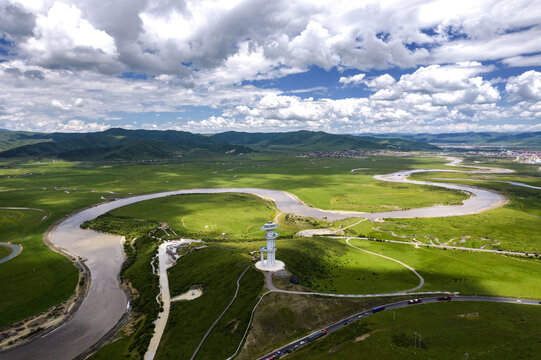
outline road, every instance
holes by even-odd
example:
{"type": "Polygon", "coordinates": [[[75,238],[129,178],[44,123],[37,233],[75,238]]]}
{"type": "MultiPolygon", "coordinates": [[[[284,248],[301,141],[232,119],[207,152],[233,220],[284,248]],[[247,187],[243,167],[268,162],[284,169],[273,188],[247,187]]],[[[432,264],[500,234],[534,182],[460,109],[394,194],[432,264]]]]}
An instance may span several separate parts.
{"type": "MultiPolygon", "coordinates": [[[[462,215],[480,212],[505,204],[505,198],[496,193],[463,185],[437,183],[413,182],[472,192],[473,196],[461,205],[447,206],[437,206],[401,211],[373,213],[322,210],[306,205],[294,195],[284,191],[258,188],[230,188],[190,189],[135,196],[111,201],[94,206],[73,214],[57,225],[50,233],[50,240],[52,244],[63,249],[67,253],[84,259],[91,275],[91,284],[87,295],[73,317],[62,326],[39,339],[7,352],[0,353],[0,360],[13,360],[35,358],[46,360],[52,359],[57,360],[72,359],[102,339],[114,327],[127,311],[127,296],[120,287],[119,271],[124,260],[124,256],[120,237],[81,229],[80,225],[85,222],[116,208],[142,201],[173,195],[209,193],[243,193],[252,194],[273,201],[280,211],[329,221],[355,217],[364,217],[372,219],[383,217],[433,217],[462,215]]],[[[412,182],[407,179],[408,173],[426,171],[421,169],[391,174],[381,177],[384,181],[412,182]]]]}
{"type": "MultiPolygon", "coordinates": [[[[298,339],[271,352],[259,358],[258,360],[264,360],[275,356],[279,357],[292,352],[301,348],[316,340],[310,340],[310,337],[325,329],[321,329],[311,334],[298,339]]],[[[452,297],[452,301],[476,301],[491,302],[535,305],[540,306],[539,301],[535,300],[527,300],[497,297],[473,296],[460,296],[456,297],[452,297]]],[[[323,337],[328,335],[338,330],[351,323],[372,315],[375,313],[370,309],[345,318],[325,328],[326,333],[323,337]]],[[[443,302],[436,297],[430,297],[426,298],[423,298],[421,303],[412,305],[407,300],[386,304],[384,311],[412,306],[421,306],[425,304],[443,302]]]]}

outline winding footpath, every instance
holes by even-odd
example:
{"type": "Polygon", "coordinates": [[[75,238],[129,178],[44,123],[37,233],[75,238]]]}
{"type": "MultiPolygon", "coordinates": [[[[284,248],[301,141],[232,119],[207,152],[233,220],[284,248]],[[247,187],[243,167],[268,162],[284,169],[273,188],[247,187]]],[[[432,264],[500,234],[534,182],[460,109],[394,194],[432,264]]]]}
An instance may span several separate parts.
{"type": "MultiPolygon", "coordinates": [[[[324,210],[311,207],[305,204],[294,195],[284,191],[258,188],[222,188],[178,190],[130,197],[99,204],[71,215],[57,225],[48,235],[51,243],[77,258],[83,259],[91,274],[91,284],[87,295],[73,317],[63,325],[45,336],[30,343],[7,352],[0,353],[0,360],[38,359],[49,360],[73,359],[106,336],[128,310],[128,298],[120,286],[119,272],[124,259],[121,237],[81,229],[80,225],[85,222],[114,209],[138,202],[167,196],[187,194],[238,193],[252,194],[273,201],[280,211],[330,221],[338,220],[354,217],[363,217],[367,219],[456,216],[482,212],[505,204],[508,199],[497,193],[465,185],[407,180],[408,176],[413,173],[427,171],[442,171],[417,169],[390,174],[374,176],[378,180],[437,186],[471,193],[472,197],[464,201],[461,205],[445,206],[434,206],[410,210],[370,213],[324,210]]],[[[492,173],[506,169],[479,170],[492,173]]],[[[460,161],[453,159],[455,164],[460,161]]]]}
{"type": "Polygon", "coordinates": [[[448,291],[414,292],[423,286],[425,281],[423,277],[412,267],[396,259],[390,257],[366,250],[351,244],[349,239],[356,239],[347,237],[346,240],[346,244],[351,247],[375,256],[378,256],[397,263],[414,273],[419,279],[419,284],[411,289],[389,293],[361,294],[340,294],[332,293],[310,292],[304,291],[284,290],[275,287],[272,281],[272,272],[265,272],[266,281],[266,285],[269,290],[273,292],[302,295],[316,295],[329,297],[354,298],[383,297],[410,295],[444,294],[448,294],[450,292],[448,291]]]}
{"type": "Polygon", "coordinates": [[[195,358],[201,347],[212,330],[224,315],[234,302],[237,298],[240,286],[240,282],[242,278],[251,266],[249,264],[241,274],[237,280],[236,285],[236,290],[234,296],[226,307],[213,323],[207,331],[198,345],[191,357],[190,360],[192,360],[195,358]]]}

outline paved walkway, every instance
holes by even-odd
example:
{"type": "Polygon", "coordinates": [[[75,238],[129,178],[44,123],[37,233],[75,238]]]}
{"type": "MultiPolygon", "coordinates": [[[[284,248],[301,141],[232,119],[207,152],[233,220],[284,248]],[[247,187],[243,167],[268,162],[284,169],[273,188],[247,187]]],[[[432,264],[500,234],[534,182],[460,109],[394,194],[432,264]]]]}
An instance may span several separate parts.
{"type": "Polygon", "coordinates": [[[167,247],[170,245],[184,245],[196,241],[194,240],[183,239],[180,241],[168,241],[164,242],[159,246],[158,251],[159,266],[158,268],[161,300],[163,303],[163,309],[159,314],[157,319],[155,322],[155,326],[154,333],[144,358],[146,360],[152,360],[156,353],[167,323],[170,310],[170,304],[171,302],[167,272],[167,269],[175,265],[177,259],[170,256],[167,252],[167,247]]]}

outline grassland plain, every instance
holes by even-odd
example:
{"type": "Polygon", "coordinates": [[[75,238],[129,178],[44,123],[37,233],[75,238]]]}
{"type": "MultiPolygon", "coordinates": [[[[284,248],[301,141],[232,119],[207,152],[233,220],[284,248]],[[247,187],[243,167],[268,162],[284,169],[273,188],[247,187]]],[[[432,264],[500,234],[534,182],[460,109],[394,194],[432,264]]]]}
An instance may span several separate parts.
{"type": "MultiPolygon", "coordinates": [[[[252,261],[251,256],[245,252],[233,249],[210,247],[189,253],[181,258],[169,271],[169,276],[171,295],[175,296],[188,290],[192,287],[198,286],[203,288],[203,295],[191,301],[172,302],[169,320],[156,355],[156,359],[189,359],[206,332],[233,297],[236,287],[236,281],[244,270],[252,261]]],[[[224,357],[233,354],[243,335],[249,319],[251,311],[258,299],[264,283],[262,274],[254,269],[250,269],[241,280],[239,294],[233,305],[210,334],[200,351],[198,358],[205,359],[215,359],[217,353],[224,357]]]]}
{"type": "Polygon", "coordinates": [[[537,359],[541,350],[539,339],[541,335],[541,307],[510,304],[463,302],[450,302],[416,306],[379,313],[345,327],[340,330],[289,356],[292,360],[303,359],[422,359],[537,359]],[[419,349],[419,339],[414,333],[422,335],[422,341],[419,349]]]}
{"type": "MultiPolygon", "coordinates": [[[[537,186],[541,186],[541,172],[529,165],[489,158],[488,162],[477,165],[501,166],[507,168],[514,169],[516,173],[503,175],[493,174],[426,173],[414,174],[413,179],[447,182],[443,180],[431,180],[432,178],[475,179],[484,181],[452,180],[452,182],[467,184],[494,190],[503,194],[511,200],[506,206],[477,215],[432,219],[388,219],[388,222],[401,224],[398,226],[379,224],[399,235],[414,237],[419,241],[428,242],[426,238],[411,235],[425,235],[443,242],[453,241],[453,245],[468,247],[482,247],[492,249],[497,249],[541,253],[541,233],[531,230],[541,228],[541,190],[522,187],[506,183],[496,182],[490,180],[507,181],[515,181],[537,186]]],[[[374,224],[362,223],[347,230],[352,235],[364,235],[386,239],[398,239],[388,233],[384,233],[373,230],[374,224]]]]}
{"type": "MultiPolygon", "coordinates": [[[[159,163],[141,164],[125,163],[101,164],[59,162],[53,163],[17,163],[0,170],[3,183],[0,190],[9,190],[11,200],[15,201],[20,192],[26,193],[21,200],[25,201],[27,191],[38,190],[41,197],[50,191],[64,203],[70,202],[76,193],[94,191],[102,196],[108,190],[122,195],[146,193],[176,189],[206,187],[262,187],[290,191],[312,206],[329,209],[343,209],[342,203],[350,210],[368,211],[385,210],[391,207],[407,208],[438,203],[454,203],[464,198],[462,193],[423,186],[381,182],[373,179],[371,175],[391,172],[406,168],[424,167],[429,168],[442,167],[444,160],[437,158],[398,158],[377,156],[365,159],[347,159],[303,158],[276,156],[258,157],[246,157],[201,159],[176,163],[159,163]],[[363,198],[344,201],[339,199],[363,192],[367,193],[367,200],[364,204],[363,198]],[[351,173],[352,168],[368,168],[360,172],[351,173]],[[378,207],[374,205],[379,202],[384,205],[378,207]],[[59,194],[68,190],[70,194],[59,194]]],[[[0,193],[0,197],[5,197],[7,193],[0,193]]]]}
{"type": "MultiPolygon", "coordinates": [[[[404,167],[437,167],[442,165],[442,159],[428,159],[381,157],[365,159],[308,159],[260,154],[254,157],[227,157],[203,158],[192,161],[132,163],[83,163],[46,160],[38,161],[4,161],[0,163],[0,203],[4,206],[42,208],[45,212],[41,215],[26,213],[29,217],[14,223],[6,220],[0,223],[0,231],[3,235],[2,241],[10,241],[23,244],[25,249],[17,258],[1,265],[0,279],[8,288],[0,294],[0,327],[4,326],[38,313],[67,299],[73,291],[77,282],[77,271],[68,260],[50,251],[42,242],[42,234],[52,224],[64,216],[87,206],[101,202],[108,198],[184,188],[231,186],[254,186],[288,190],[299,195],[306,202],[313,205],[332,207],[329,199],[360,190],[364,181],[376,182],[351,174],[350,169],[360,167],[369,167],[371,173],[384,173],[398,170],[404,167]],[[344,191],[340,185],[352,179],[359,184],[344,191]],[[311,195],[305,196],[301,193],[310,188],[311,195]],[[40,222],[43,215],[49,216],[40,222]]],[[[385,185],[380,188],[382,198],[391,197],[402,207],[410,206],[407,200],[400,200],[402,189],[392,189],[385,185]]],[[[437,203],[446,201],[445,196],[456,197],[456,193],[449,193],[437,199],[437,203]]],[[[420,187],[418,195],[429,193],[434,189],[420,187]]]]}
{"type": "MultiPolygon", "coordinates": [[[[462,294],[541,298],[541,284],[537,279],[537,275],[541,270],[541,261],[536,259],[506,256],[498,254],[480,253],[424,247],[364,240],[350,240],[352,244],[367,250],[394,258],[415,268],[425,278],[425,285],[418,291],[457,291],[462,294]]],[[[389,267],[381,267],[380,257],[367,254],[347,245],[344,239],[320,238],[296,238],[277,240],[277,258],[285,261],[289,270],[299,278],[302,286],[313,291],[337,293],[382,293],[391,289],[390,284],[394,284],[393,291],[405,290],[418,284],[418,278],[407,269],[389,260],[389,267]]],[[[225,246],[247,250],[252,249],[255,243],[224,243],[225,246]]]]}
{"type": "Polygon", "coordinates": [[[530,216],[519,210],[506,206],[505,207],[491,210],[481,214],[455,217],[416,219],[386,219],[384,223],[372,223],[368,221],[363,222],[346,230],[348,235],[355,236],[404,241],[410,241],[414,240],[429,243],[431,239],[437,239],[441,243],[456,246],[517,251],[522,252],[541,253],[541,233],[531,230],[541,228],[541,218],[530,216]],[[390,231],[394,232],[399,237],[391,235],[390,231]]]}
{"type": "Polygon", "coordinates": [[[419,290],[424,291],[457,291],[463,294],[519,297],[536,299],[541,297],[541,284],[538,280],[538,275],[541,270],[541,261],[537,259],[507,256],[498,254],[472,252],[456,250],[447,250],[436,248],[429,248],[421,246],[417,248],[410,245],[379,242],[353,239],[350,244],[397,259],[415,268],[425,278],[425,285],[419,290]]]}
{"type": "Polygon", "coordinates": [[[344,241],[322,238],[306,239],[302,238],[289,241],[281,241],[278,245],[278,258],[286,263],[289,270],[294,273],[305,287],[322,292],[346,294],[367,294],[395,292],[401,290],[406,290],[414,287],[419,284],[419,279],[412,272],[396,262],[356,250],[346,245],[344,241]]]}
{"type": "Polygon", "coordinates": [[[442,168],[444,160],[436,158],[403,158],[375,156],[364,159],[309,159],[259,154],[254,156],[203,158],[192,161],[146,163],[71,163],[59,161],[0,162],[0,203],[5,206],[37,207],[45,210],[48,217],[41,221],[43,215],[35,215],[35,222],[24,220],[14,223],[0,223],[0,231],[7,236],[1,240],[24,244],[24,250],[16,259],[0,265],[0,279],[7,288],[0,295],[0,327],[30,316],[65,300],[72,293],[77,281],[77,272],[70,262],[61,256],[53,253],[42,243],[42,234],[48,226],[65,215],[108,198],[175,189],[199,187],[238,186],[264,187],[287,190],[297,195],[308,204],[329,209],[340,209],[346,202],[349,210],[385,210],[392,206],[403,208],[428,205],[434,203],[451,203],[463,198],[462,194],[448,191],[436,192],[430,187],[378,182],[370,176],[408,168],[442,168]],[[365,203],[361,197],[353,200],[347,196],[361,192],[370,186],[374,195],[365,203]],[[351,172],[352,168],[367,168],[361,171],[351,172]],[[373,205],[377,203],[383,204],[377,208],[373,205]]]}
{"type": "Polygon", "coordinates": [[[343,299],[318,297],[314,296],[271,293],[264,297],[255,313],[251,327],[246,340],[237,358],[239,360],[250,360],[255,359],[271,351],[281,345],[286,344],[302,336],[340,320],[347,316],[370,308],[383,302],[403,300],[399,297],[393,298],[343,299]]]}

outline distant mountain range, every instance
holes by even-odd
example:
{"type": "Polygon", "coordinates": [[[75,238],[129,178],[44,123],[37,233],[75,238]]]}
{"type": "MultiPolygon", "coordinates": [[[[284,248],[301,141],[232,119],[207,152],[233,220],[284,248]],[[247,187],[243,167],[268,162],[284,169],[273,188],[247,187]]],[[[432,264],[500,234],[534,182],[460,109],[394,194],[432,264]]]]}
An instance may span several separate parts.
{"type": "Polygon", "coordinates": [[[212,140],[218,143],[229,144],[245,145],[258,150],[279,150],[302,151],[338,151],[351,149],[352,150],[396,150],[400,151],[431,150],[438,150],[438,147],[421,142],[402,139],[390,138],[380,139],[368,136],[339,135],[326,133],[321,131],[315,132],[302,130],[294,132],[262,133],[251,133],[230,131],[211,136],[212,140]]]}
{"type": "Polygon", "coordinates": [[[68,160],[129,160],[171,158],[177,156],[216,154],[231,154],[248,153],[253,151],[318,152],[348,150],[397,150],[401,151],[418,150],[439,150],[436,146],[414,140],[385,138],[376,138],[367,136],[337,135],[320,132],[302,131],[279,133],[260,133],[226,132],[208,136],[181,131],[131,130],[115,128],[101,132],[89,133],[40,133],[5,131],[0,131],[0,158],[33,157],[55,157],[68,160]]]}
{"type": "Polygon", "coordinates": [[[541,149],[541,132],[510,133],[488,132],[463,132],[464,133],[418,134],[369,134],[372,136],[380,138],[396,137],[413,141],[426,142],[433,144],[466,144],[484,146],[503,146],[517,148],[532,148],[541,149]]]}
{"type": "Polygon", "coordinates": [[[0,132],[0,144],[3,148],[0,157],[6,158],[23,157],[55,157],[68,160],[131,160],[169,158],[191,154],[222,153],[241,153],[252,152],[250,148],[240,145],[217,144],[207,137],[186,132],[168,130],[166,131],[130,130],[115,128],[101,132],[89,133],[49,133],[0,132]]]}

